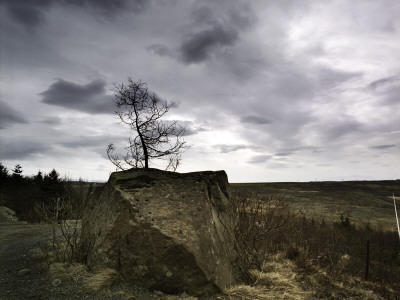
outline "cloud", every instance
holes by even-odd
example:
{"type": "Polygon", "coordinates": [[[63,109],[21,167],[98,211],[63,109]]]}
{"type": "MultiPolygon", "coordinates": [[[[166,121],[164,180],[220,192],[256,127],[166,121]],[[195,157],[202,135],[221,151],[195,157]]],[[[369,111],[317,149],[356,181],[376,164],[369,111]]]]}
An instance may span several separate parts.
{"type": "Polygon", "coordinates": [[[314,146],[298,146],[300,147],[287,148],[283,149],[274,155],[279,156],[287,156],[292,154],[296,152],[303,152],[319,153],[324,152],[324,149],[322,147],[314,146]]]}
{"type": "Polygon", "coordinates": [[[65,4],[74,6],[78,8],[85,8],[91,12],[93,11],[104,17],[111,19],[115,17],[116,15],[121,14],[128,12],[140,13],[144,11],[148,5],[149,1],[143,0],[64,0],[65,4]]]}
{"type": "Polygon", "coordinates": [[[248,149],[252,149],[256,148],[254,146],[244,145],[232,145],[223,144],[219,145],[215,145],[214,147],[219,149],[221,153],[227,153],[234,152],[239,150],[248,149]]]}
{"type": "Polygon", "coordinates": [[[23,138],[21,137],[17,139],[10,139],[5,141],[1,143],[0,152],[0,160],[25,160],[30,159],[38,155],[44,155],[52,150],[52,146],[47,145],[30,138],[23,138]]]}
{"type": "Polygon", "coordinates": [[[256,124],[271,124],[272,122],[272,121],[266,118],[252,115],[250,116],[243,117],[242,116],[241,121],[245,123],[256,124]]]}
{"type": "Polygon", "coordinates": [[[368,88],[374,90],[378,88],[379,87],[387,85],[400,80],[398,76],[389,76],[391,77],[387,77],[376,80],[372,82],[368,85],[368,88]]]}
{"type": "Polygon", "coordinates": [[[383,145],[379,145],[370,147],[372,149],[383,150],[395,147],[397,145],[395,144],[387,144],[383,145]]]}
{"type": "Polygon", "coordinates": [[[348,119],[350,120],[333,120],[329,123],[326,124],[326,127],[322,127],[321,130],[321,135],[322,135],[329,139],[336,139],[349,134],[361,131],[363,130],[363,127],[361,123],[356,120],[348,119]]]}
{"type": "Polygon", "coordinates": [[[274,156],[270,155],[255,155],[257,156],[253,156],[249,161],[248,159],[248,163],[263,163],[269,160],[274,156]]]}
{"type": "Polygon", "coordinates": [[[208,131],[209,130],[201,126],[195,125],[193,122],[189,121],[177,121],[177,126],[181,128],[185,128],[185,132],[184,132],[183,136],[188,136],[197,134],[200,132],[208,131]]]}
{"type": "Polygon", "coordinates": [[[4,5],[11,18],[21,24],[28,29],[34,28],[46,21],[46,15],[49,10],[55,6],[60,6],[64,7],[68,6],[83,9],[89,10],[89,12],[94,12],[106,18],[111,18],[115,16],[115,14],[127,12],[125,11],[141,12],[145,9],[147,1],[143,0],[136,0],[132,1],[124,0],[42,0],[38,1],[26,0],[4,0],[0,3],[4,5]]]}
{"type": "Polygon", "coordinates": [[[74,148],[72,149],[81,148],[85,148],[102,147],[105,149],[106,145],[110,143],[110,137],[108,136],[97,136],[93,137],[89,136],[79,136],[77,137],[71,137],[62,141],[59,142],[59,145],[69,148],[74,148]]]}
{"type": "Polygon", "coordinates": [[[232,45],[236,41],[238,37],[238,33],[233,28],[225,27],[220,25],[216,25],[211,28],[192,34],[185,39],[180,47],[180,52],[182,61],[187,64],[196,63],[200,63],[208,59],[212,52],[222,47],[232,45]]]}
{"type": "Polygon", "coordinates": [[[51,117],[46,117],[42,120],[39,122],[46,124],[55,126],[53,125],[60,125],[62,123],[62,119],[58,117],[53,117],[49,116],[51,117]]]}
{"type": "Polygon", "coordinates": [[[15,1],[11,0],[4,0],[0,3],[5,6],[11,18],[21,24],[27,28],[35,27],[42,23],[45,19],[45,12],[52,4],[53,0],[34,1],[26,0],[15,1]]]}
{"type": "Polygon", "coordinates": [[[13,125],[14,124],[25,124],[29,123],[22,113],[19,112],[10,106],[6,103],[2,101],[0,101],[0,129],[4,129],[9,127],[13,125]]]}
{"type": "Polygon", "coordinates": [[[181,40],[176,47],[171,48],[161,43],[152,44],[146,49],[162,57],[165,56],[173,57],[185,64],[198,64],[206,61],[214,55],[235,44],[239,39],[241,32],[253,23],[255,18],[248,5],[239,5],[230,3],[224,3],[224,1],[218,3],[209,1],[207,5],[195,6],[191,8],[190,21],[181,40]],[[229,5],[229,9],[225,8],[229,5]]]}
{"type": "Polygon", "coordinates": [[[174,57],[175,55],[175,51],[172,50],[166,46],[161,44],[154,44],[146,47],[146,50],[155,54],[162,57],[174,57]]]}
{"type": "Polygon", "coordinates": [[[289,156],[293,154],[292,152],[276,152],[274,156],[282,157],[289,156]]]}
{"type": "Polygon", "coordinates": [[[57,79],[47,90],[39,94],[42,96],[42,102],[48,104],[88,113],[95,114],[110,114],[114,113],[114,104],[112,100],[112,96],[106,94],[105,88],[106,84],[103,80],[94,80],[85,85],[78,84],[61,79],[57,79]]]}
{"type": "Polygon", "coordinates": [[[102,158],[107,158],[106,151],[108,144],[113,143],[113,141],[117,139],[120,140],[120,138],[115,136],[109,135],[104,134],[99,136],[81,136],[69,137],[57,143],[62,147],[67,148],[69,152],[72,148],[74,152],[76,149],[85,150],[91,152],[98,153],[102,158]]]}

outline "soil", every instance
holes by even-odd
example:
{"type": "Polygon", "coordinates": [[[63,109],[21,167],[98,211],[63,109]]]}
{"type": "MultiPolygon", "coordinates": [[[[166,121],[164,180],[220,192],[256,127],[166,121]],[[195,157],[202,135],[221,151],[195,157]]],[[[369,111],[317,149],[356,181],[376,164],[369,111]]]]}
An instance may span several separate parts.
{"type": "MultiPolygon", "coordinates": [[[[183,295],[176,296],[168,295],[156,291],[150,292],[139,287],[126,287],[121,284],[108,290],[95,293],[88,290],[79,282],[69,281],[56,282],[49,277],[48,272],[48,265],[41,259],[36,258],[33,254],[35,249],[40,249],[47,242],[52,240],[52,228],[50,225],[38,224],[30,224],[25,222],[15,221],[0,222],[0,300],[37,299],[45,300],[80,299],[96,300],[109,299],[151,300],[154,299],[198,299],[183,295]]],[[[223,295],[216,295],[202,299],[226,299],[223,295]]]]}
{"type": "Polygon", "coordinates": [[[92,297],[80,288],[72,283],[63,283],[54,287],[47,274],[46,266],[40,260],[32,258],[32,250],[36,248],[40,248],[40,244],[50,240],[52,236],[52,226],[40,224],[36,225],[23,222],[0,222],[0,299],[55,299],[98,299],[98,297],[92,297]]]}

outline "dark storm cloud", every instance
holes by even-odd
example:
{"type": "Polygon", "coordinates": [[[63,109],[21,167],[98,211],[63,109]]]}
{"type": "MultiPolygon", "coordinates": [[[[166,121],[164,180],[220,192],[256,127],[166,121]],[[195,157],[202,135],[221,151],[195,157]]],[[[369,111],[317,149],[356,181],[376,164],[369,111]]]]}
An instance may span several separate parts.
{"type": "Polygon", "coordinates": [[[57,81],[50,86],[47,90],[39,94],[43,97],[42,102],[48,104],[88,113],[95,114],[110,114],[114,113],[114,104],[112,100],[112,96],[106,94],[105,88],[106,84],[103,80],[95,80],[85,85],[81,85],[61,79],[57,79],[57,81]]]}
{"type": "Polygon", "coordinates": [[[387,85],[400,80],[398,76],[391,76],[389,77],[381,78],[381,79],[371,82],[368,86],[368,88],[374,90],[378,88],[379,87],[387,85]]]}
{"type": "Polygon", "coordinates": [[[208,59],[211,53],[215,50],[223,46],[227,46],[231,45],[236,41],[238,37],[238,33],[232,28],[223,27],[219,25],[217,25],[212,28],[195,33],[186,38],[183,42],[180,48],[181,59],[185,63],[189,64],[194,63],[200,63],[208,59]]]}
{"type": "Polygon", "coordinates": [[[206,61],[213,54],[225,49],[225,47],[232,46],[239,40],[240,34],[244,29],[249,27],[254,21],[254,15],[248,6],[240,5],[235,6],[231,3],[221,9],[218,3],[210,2],[208,6],[197,7],[192,10],[191,15],[194,27],[191,33],[186,35],[178,48],[179,58],[184,64],[200,63],[206,61]],[[230,6],[230,10],[225,8],[230,6]]]}
{"type": "Polygon", "coordinates": [[[0,5],[4,5],[11,18],[21,24],[30,29],[39,25],[46,20],[45,16],[48,10],[57,5],[62,6],[70,6],[85,9],[96,12],[106,17],[112,17],[116,14],[126,11],[140,12],[144,10],[147,2],[144,0],[136,0],[132,1],[124,0],[41,0],[37,1],[29,0],[3,0],[0,5]]]}
{"type": "Polygon", "coordinates": [[[272,121],[266,118],[252,115],[250,116],[242,117],[241,120],[243,123],[258,124],[271,124],[272,122],[272,121]]]}
{"type": "Polygon", "coordinates": [[[98,14],[107,19],[113,19],[117,15],[128,12],[140,13],[144,11],[149,3],[149,1],[143,0],[64,0],[66,5],[72,5],[78,8],[86,8],[90,12],[94,12],[98,14]]]}
{"type": "Polygon", "coordinates": [[[395,144],[388,144],[384,145],[380,145],[369,147],[372,149],[383,150],[395,147],[397,145],[395,144]]]}
{"type": "Polygon", "coordinates": [[[249,163],[261,163],[265,162],[269,160],[274,156],[270,155],[255,155],[257,156],[253,156],[248,162],[249,163]]]}
{"type": "Polygon", "coordinates": [[[43,155],[51,151],[52,147],[39,142],[32,139],[20,138],[17,140],[8,140],[4,142],[1,142],[0,153],[0,160],[24,160],[29,159],[37,155],[43,155]]]}
{"type": "Polygon", "coordinates": [[[34,27],[38,25],[44,21],[45,17],[45,12],[52,4],[53,0],[32,1],[30,0],[21,0],[17,1],[13,0],[3,0],[0,5],[4,5],[6,9],[10,15],[12,19],[25,26],[28,28],[34,27]]]}
{"type": "Polygon", "coordinates": [[[0,129],[4,129],[9,127],[16,123],[28,123],[28,122],[24,116],[19,112],[10,106],[6,103],[2,101],[0,101],[0,129]]]}
{"type": "MultiPolygon", "coordinates": [[[[127,8],[128,2],[129,1],[123,0],[64,0],[66,4],[74,5],[80,7],[90,7],[95,8],[101,11],[106,12],[121,11],[127,8]]],[[[140,0],[138,1],[130,1],[134,4],[134,8],[138,9],[139,10],[143,9],[144,3],[145,1],[140,0]]]]}

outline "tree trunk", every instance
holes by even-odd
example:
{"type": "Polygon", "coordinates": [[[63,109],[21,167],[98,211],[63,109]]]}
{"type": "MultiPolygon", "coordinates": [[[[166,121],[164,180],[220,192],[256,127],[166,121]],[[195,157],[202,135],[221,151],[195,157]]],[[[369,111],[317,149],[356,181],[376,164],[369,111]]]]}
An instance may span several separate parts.
{"type": "Polygon", "coordinates": [[[148,155],[147,147],[144,140],[142,133],[141,133],[138,128],[138,132],[140,139],[143,149],[144,154],[145,164],[144,168],[146,169],[149,168],[148,163],[149,158],[148,155]]]}
{"type": "Polygon", "coordinates": [[[149,168],[148,163],[149,157],[148,159],[148,154],[147,149],[144,143],[143,142],[143,146],[145,158],[145,169],[149,168]]]}
{"type": "Polygon", "coordinates": [[[136,129],[140,138],[140,139],[143,149],[145,161],[145,167],[143,168],[147,169],[149,168],[148,163],[149,158],[148,155],[147,147],[145,142],[141,131],[140,128],[138,121],[138,112],[135,105],[134,106],[134,110],[136,118],[135,121],[136,129]]]}

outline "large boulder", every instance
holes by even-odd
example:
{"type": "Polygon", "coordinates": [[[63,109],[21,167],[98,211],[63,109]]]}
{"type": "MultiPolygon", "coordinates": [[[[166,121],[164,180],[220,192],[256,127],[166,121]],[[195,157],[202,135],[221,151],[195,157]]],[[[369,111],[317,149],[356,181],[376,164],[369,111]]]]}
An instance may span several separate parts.
{"type": "Polygon", "coordinates": [[[235,282],[237,275],[235,264],[236,254],[234,248],[233,222],[230,203],[230,188],[225,171],[212,171],[181,174],[153,169],[132,169],[127,171],[112,173],[108,182],[101,187],[97,188],[82,221],[82,251],[89,267],[94,269],[113,268],[120,272],[125,281],[132,284],[168,293],[180,293],[185,292],[192,295],[201,295],[214,293],[235,282]]]}

